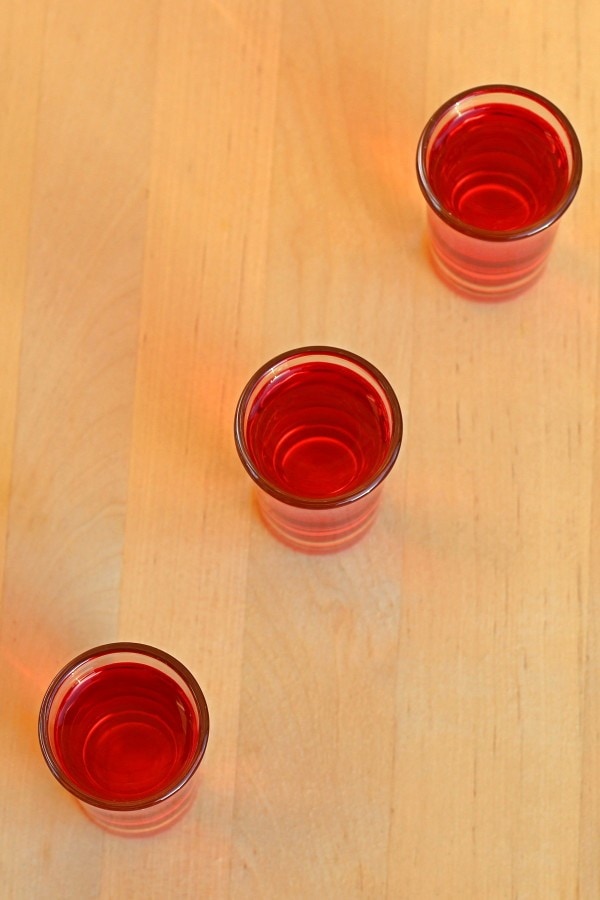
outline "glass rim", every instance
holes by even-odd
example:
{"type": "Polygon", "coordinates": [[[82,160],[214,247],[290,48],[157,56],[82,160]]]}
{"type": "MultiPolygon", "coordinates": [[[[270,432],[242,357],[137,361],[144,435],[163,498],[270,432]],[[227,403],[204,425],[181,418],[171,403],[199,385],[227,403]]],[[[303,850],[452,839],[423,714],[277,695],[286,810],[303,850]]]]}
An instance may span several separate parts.
{"type": "Polygon", "coordinates": [[[550,227],[558,221],[570,205],[576,195],[582,176],[582,154],[580,142],[574,128],[564,113],[554,103],[535,91],[514,84],[494,83],[480,85],[461,91],[444,102],[430,117],[424,127],[418,142],[416,156],[416,166],[419,185],[431,211],[435,214],[453,229],[471,237],[491,242],[507,242],[519,240],[532,236],[550,227]],[[541,107],[557,121],[568,139],[572,158],[572,169],[567,187],[562,199],[548,214],[529,225],[520,229],[500,230],[487,229],[471,225],[446,210],[433,190],[427,174],[426,157],[431,137],[438,123],[452,107],[467,99],[474,98],[487,94],[506,94],[524,98],[541,107]]]}
{"type": "Polygon", "coordinates": [[[281,502],[299,508],[318,510],[335,509],[357,501],[377,488],[391,471],[399,452],[403,435],[403,420],[400,404],[391,383],[376,366],[352,351],[329,345],[306,345],[280,353],[260,366],[246,383],[237,403],[234,418],[234,435],[236,448],[244,468],[258,487],[281,502]],[[349,362],[370,377],[381,392],[389,406],[390,424],[390,442],[384,461],[367,481],[354,490],[329,498],[309,498],[286,491],[262,475],[249,452],[245,438],[245,414],[252,394],[264,376],[278,368],[281,364],[305,357],[320,357],[349,362]]]}
{"type": "Polygon", "coordinates": [[[64,665],[52,679],[42,698],[38,719],[38,737],[42,753],[51,772],[61,785],[79,800],[91,806],[107,810],[124,812],[150,808],[172,796],[187,784],[197,769],[205,753],[209,734],[209,714],[206,699],[196,679],[183,663],[167,652],[148,644],[126,641],[119,641],[99,645],[77,655],[64,665]],[[165,789],[138,800],[107,800],[88,793],[80,788],[65,774],[52,749],[47,726],[52,703],[66,678],[80,666],[96,657],[108,656],[115,653],[129,653],[156,660],[172,670],[184,681],[195,702],[200,723],[198,744],[190,760],[178,778],[165,789]]]}

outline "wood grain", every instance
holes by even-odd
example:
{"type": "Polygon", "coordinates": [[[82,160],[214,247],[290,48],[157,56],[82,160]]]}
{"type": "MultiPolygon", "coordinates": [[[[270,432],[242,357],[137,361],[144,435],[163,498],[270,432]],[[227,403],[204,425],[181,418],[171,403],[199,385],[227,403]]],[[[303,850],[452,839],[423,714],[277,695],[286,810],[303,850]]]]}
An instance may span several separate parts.
{"type": "Polygon", "coordinates": [[[95,0],[5,0],[0,6],[0,311],[0,574],[0,894],[12,900],[113,898],[367,898],[397,900],[597,900],[600,896],[600,618],[599,319],[600,277],[599,222],[600,10],[589,0],[576,3],[455,0],[402,4],[388,0],[95,0]],[[523,297],[497,306],[463,302],[436,280],[423,248],[424,210],[414,171],[415,143],[430,112],[456,90],[491,81],[522,83],[548,96],[568,114],[583,145],[585,178],[563,222],[544,278],[523,297]],[[404,443],[374,529],[360,544],[341,554],[316,559],[277,544],[260,523],[232,439],[233,410],[245,381],[264,360],[282,350],[312,342],[342,345],[379,365],[396,389],[405,417],[404,443]],[[68,658],[95,644],[118,639],[146,641],[177,655],[201,681],[211,710],[211,734],[194,811],[172,831],[151,840],[121,840],[97,830],[47,772],[36,742],[37,709],[48,680],[68,658]]]}

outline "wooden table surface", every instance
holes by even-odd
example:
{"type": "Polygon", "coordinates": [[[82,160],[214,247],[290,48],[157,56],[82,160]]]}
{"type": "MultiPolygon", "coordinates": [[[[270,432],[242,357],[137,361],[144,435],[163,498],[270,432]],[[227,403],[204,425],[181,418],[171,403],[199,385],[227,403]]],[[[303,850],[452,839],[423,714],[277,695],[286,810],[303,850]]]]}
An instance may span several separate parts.
{"type": "Polygon", "coordinates": [[[547,900],[600,898],[600,426],[599,238],[600,6],[590,0],[418,0],[3,0],[0,4],[0,436],[0,612],[0,895],[4,898],[150,898],[547,900]],[[523,84],[551,98],[569,116],[582,141],[585,177],[563,221],[547,271],[531,292],[509,303],[486,305],[461,300],[436,280],[423,249],[424,205],[415,178],[415,146],[427,116],[452,93],[493,80],[523,84]],[[263,361],[284,350],[311,342],[344,346],[372,360],[393,382],[405,415],[405,437],[376,525],[362,543],[341,554],[311,559],[271,538],[258,520],[232,438],[233,410],[242,385],[263,361]],[[63,662],[93,645],[118,639],[150,642],[178,656],[196,674],[209,700],[212,728],[194,811],[169,833],[147,840],[116,839],[91,824],[48,772],[37,745],[37,709],[47,683],[63,662]]]}

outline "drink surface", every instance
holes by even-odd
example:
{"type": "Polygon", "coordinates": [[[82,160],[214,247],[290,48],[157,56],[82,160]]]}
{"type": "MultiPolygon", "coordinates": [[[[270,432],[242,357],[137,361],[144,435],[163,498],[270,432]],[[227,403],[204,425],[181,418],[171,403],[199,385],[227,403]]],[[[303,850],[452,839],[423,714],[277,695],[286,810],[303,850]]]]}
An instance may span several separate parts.
{"type": "Polygon", "coordinates": [[[262,476],[281,490],[298,497],[328,499],[356,490],[368,483],[386,460],[391,438],[389,419],[384,403],[375,388],[359,374],[343,366],[324,361],[311,361],[297,364],[276,377],[263,388],[251,407],[246,426],[246,442],[252,460],[262,476]]]}
{"type": "Polygon", "coordinates": [[[466,224],[491,231],[511,231],[526,228],[543,219],[559,206],[569,182],[569,166],[566,151],[556,131],[536,113],[504,103],[489,103],[462,113],[444,126],[432,146],[428,166],[428,176],[431,187],[444,208],[466,224]]]}
{"type": "Polygon", "coordinates": [[[78,788],[99,799],[117,801],[133,801],[143,799],[167,788],[179,777],[193,756],[198,737],[198,727],[194,709],[180,686],[166,674],[142,663],[116,661],[91,672],[67,692],[58,711],[54,728],[57,758],[66,774],[78,788]]]}

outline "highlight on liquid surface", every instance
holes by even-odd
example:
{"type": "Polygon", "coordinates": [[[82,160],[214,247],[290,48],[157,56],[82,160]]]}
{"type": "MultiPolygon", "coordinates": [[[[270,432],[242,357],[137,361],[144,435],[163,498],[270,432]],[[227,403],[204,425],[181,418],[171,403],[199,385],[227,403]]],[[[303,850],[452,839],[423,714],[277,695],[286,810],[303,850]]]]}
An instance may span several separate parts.
{"type": "Polygon", "coordinates": [[[246,442],[249,454],[261,475],[278,488],[297,497],[315,499],[333,498],[363,487],[380,469],[387,457],[391,436],[389,417],[383,402],[375,388],[359,374],[340,365],[324,361],[301,362],[278,375],[262,389],[252,406],[246,424],[246,442]]]}
{"type": "Polygon", "coordinates": [[[556,131],[536,113],[505,103],[488,103],[463,112],[444,126],[431,147],[428,165],[428,178],[433,191],[445,209],[466,224],[487,230],[508,231],[523,229],[543,219],[559,206],[569,183],[569,164],[565,149],[556,131]]]}
{"type": "Polygon", "coordinates": [[[146,664],[133,662],[115,662],[94,670],[71,688],[63,699],[53,726],[57,760],[73,783],[82,791],[99,799],[115,801],[137,801],[153,795],[167,788],[175,782],[192,759],[198,740],[198,727],[194,709],[180,686],[166,674],[146,664]]]}

